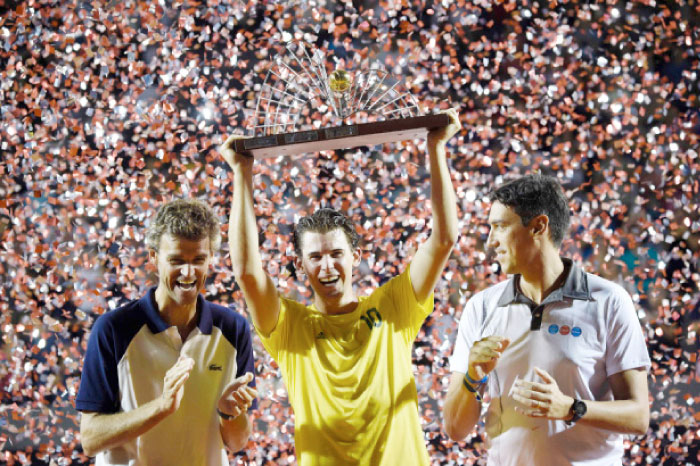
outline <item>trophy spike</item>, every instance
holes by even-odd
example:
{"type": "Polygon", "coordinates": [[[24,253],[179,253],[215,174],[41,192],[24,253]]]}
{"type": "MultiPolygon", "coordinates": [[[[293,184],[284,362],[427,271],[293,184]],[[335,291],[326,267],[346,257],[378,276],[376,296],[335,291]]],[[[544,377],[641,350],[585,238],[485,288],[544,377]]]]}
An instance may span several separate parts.
{"type": "Polygon", "coordinates": [[[376,62],[324,55],[322,51],[300,41],[290,41],[285,48],[287,52],[272,59],[256,102],[253,128],[257,137],[236,141],[236,150],[257,157],[269,157],[344,148],[424,137],[430,129],[447,125],[450,119],[444,114],[421,116],[420,108],[412,95],[403,89],[403,80],[392,75],[376,62]]]}

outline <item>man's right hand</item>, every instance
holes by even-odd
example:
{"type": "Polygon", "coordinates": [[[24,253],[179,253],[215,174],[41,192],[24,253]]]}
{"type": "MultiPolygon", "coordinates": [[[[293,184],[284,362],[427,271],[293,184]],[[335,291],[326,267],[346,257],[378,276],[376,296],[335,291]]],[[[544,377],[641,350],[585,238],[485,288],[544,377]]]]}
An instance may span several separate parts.
{"type": "Polygon", "coordinates": [[[179,408],[184,392],[184,385],[190,373],[194,366],[194,359],[184,356],[180,356],[176,362],[167,372],[164,379],[164,385],[163,392],[161,397],[164,409],[168,414],[172,414],[179,408]]]}
{"type": "Polygon", "coordinates": [[[490,336],[480,340],[474,344],[471,348],[469,356],[469,377],[475,380],[481,380],[494,369],[503,352],[511,342],[507,339],[499,336],[490,336]]]}
{"type": "Polygon", "coordinates": [[[241,139],[245,139],[245,137],[238,135],[230,135],[226,140],[219,148],[219,152],[232,169],[241,164],[252,166],[254,158],[236,152],[234,148],[234,141],[241,139]]]}
{"type": "Polygon", "coordinates": [[[249,372],[237,378],[228,386],[224,389],[223,393],[218,402],[217,407],[218,410],[234,418],[247,412],[257,395],[256,389],[247,385],[253,380],[253,374],[249,372]]]}
{"type": "Polygon", "coordinates": [[[184,385],[194,365],[194,360],[185,356],[180,356],[176,362],[165,374],[163,392],[161,396],[154,399],[131,410],[113,413],[84,412],[81,418],[80,433],[84,452],[89,456],[93,456],[102,451],[118,447],[141,436],[178,409],[184,393],[184,385]]]}

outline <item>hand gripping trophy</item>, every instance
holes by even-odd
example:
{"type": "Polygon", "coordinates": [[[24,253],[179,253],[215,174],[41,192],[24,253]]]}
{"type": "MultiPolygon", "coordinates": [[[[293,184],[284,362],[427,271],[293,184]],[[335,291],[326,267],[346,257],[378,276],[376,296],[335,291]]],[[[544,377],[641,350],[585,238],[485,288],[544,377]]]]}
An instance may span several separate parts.
{"type": "Polygon", "coordinates": [[[258,158],[263,158],[381,144],[389,142],[425,137],[431,129],[446,126],[450,121],[446,114],[422,115],[413,96],[402,90],[403,82],[391,75],[376,63],[362,62],[365,66],[353,71],[344,68],[340,60],[329,74],[327,59],[322,52],[300,42],[287,43],[285,54],[276,56],[272,61],[257,98],[254,120],[255,137],[235,141],[235,151],[258,158]]]}

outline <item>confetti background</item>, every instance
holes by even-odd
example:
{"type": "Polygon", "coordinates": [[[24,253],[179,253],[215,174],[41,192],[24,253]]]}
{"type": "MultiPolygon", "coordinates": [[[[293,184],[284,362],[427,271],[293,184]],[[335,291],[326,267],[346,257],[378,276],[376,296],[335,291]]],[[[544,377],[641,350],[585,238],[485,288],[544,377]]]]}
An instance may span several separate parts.
{"type": "MultiPolygon", "coordinates": [[[[698,292],[700,256],[699,175],[700,106],[699,102],[700,6],[697,0],[596,1],[323,1],[258,2],[0,0],[0,295],[2,350],[0,354],[0,460],[10,464],[88,464],[79,443],[78,415],[73,406],[88,334],[95,317],[143,294],[155,277],[144,247],[144,229],[159,204],[188,195],[209,201],[221,218],[224,235],[231,193],[231,174],[214,149],[227,133],[252,134],[248,125],[270,55],[286,40],[305,40],[330,54],[350,61],[370,55],[401,77],[428,113],[457,106],[464,128],[450,144],[452,176],[458,195],[461,237],[436,292],[436,309],[420,333],[414,351],[421,414],[433,464],[484,464],[481,429],[460,444],[449,441],[441,428],[441,406],[449,377],[448,360],[463,305],[473,293],[504,278],[484,250],[489,189],[512,176],[537,170],[557,176],[570,195],[574,221],[563,251],[590,270],[625,286],[636,303],[653,362],[649,377],[653,418],[647,435],[626,440],[625,464],[697,464],[699,452],[698,292]]],[[[363,293],[401,271],[429,230],[429,189],[424,143],[414,142],[257,163],[256,194],[264,260],[284,293],[308,300],[311,291],[292,274],[290,232],[295,219],[322,204],[343,209],[356,221],[363,238],[363,260],[355,285],[363,293]]],[[[260,404],[249,449],[231,457],[232,464],[294,464],[292,415],[277,368],[256,339],[260,404]]],[[[245,311],[225,245],[208,283],[208,297],[245,311]]]]}

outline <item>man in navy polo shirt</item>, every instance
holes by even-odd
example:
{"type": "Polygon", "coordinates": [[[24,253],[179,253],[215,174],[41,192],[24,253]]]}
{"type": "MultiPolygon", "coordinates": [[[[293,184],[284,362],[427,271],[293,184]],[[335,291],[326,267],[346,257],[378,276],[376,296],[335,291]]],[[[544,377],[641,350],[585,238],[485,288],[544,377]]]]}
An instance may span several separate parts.
{"type": "Polygon", "coordinates": [[[495,189],[489,218],[490,230],[487,246],[494,251],[501,268],[511,278],[472,296],[463,311],[451,363],[452,376],[443,408],[445,430],[452,439],[461,440],[472,431],[482,412],[482,396],[489,395],[484,422],[489,443],[488,465],[621,465],[623,450],[622,434],[644,435],[649,424],[649,403],[646,371],[650,366],[647,348],[631,298],[619,285],[584,271],[570,260],[559,256],[559,248],[569,226],[570,218],[568,202],[555,178],[538,175],[528,175],[495,189]]]}
{"type": "Polygon", "coordinates": [[[157,267],[158,284],[143,297],[98,317],[91,331],[76,406],[82,412],[81,437],[84,450],[90,456],[97,455],[96,465],[228,465],[225,446],[234,452],[242,449],[248,441],[250,426],[247,411],[257,396],[254,386],[254,365],[249,326],[245,318],[229,309],[209,302],[201,295],[212,258],[220,243],[220,224],[209,207],[195,200],[177,200],[161,206],[146,235],[150,258],[157,267]]]}

